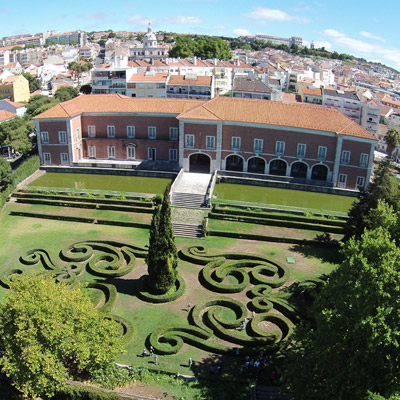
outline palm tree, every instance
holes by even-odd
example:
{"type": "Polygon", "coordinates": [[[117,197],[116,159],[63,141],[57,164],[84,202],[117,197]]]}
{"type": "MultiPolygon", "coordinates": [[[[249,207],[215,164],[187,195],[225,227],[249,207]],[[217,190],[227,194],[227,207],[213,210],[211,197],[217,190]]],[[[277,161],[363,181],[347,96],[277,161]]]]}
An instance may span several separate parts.
{"type": "Polygon", "coordinates": [[[392,129],[389,129],[384,139],[387,145],[387,149],[388,157],[392,159],[392,154],[395,149],[400,143],[400,135],[399,131],[395,128],[390,128],[392,129]]]}

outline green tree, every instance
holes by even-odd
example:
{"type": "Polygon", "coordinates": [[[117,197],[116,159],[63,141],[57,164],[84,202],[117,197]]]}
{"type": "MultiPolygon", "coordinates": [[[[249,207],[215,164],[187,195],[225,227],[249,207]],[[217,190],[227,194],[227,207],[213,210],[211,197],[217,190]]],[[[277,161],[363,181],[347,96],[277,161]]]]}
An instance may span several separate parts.
{"type": "Polygon", "coordinates": [[[11,168],[10,164],[5,158],[1,157],[0,158],[0,191],[2,191],[7,188],[8,185],[11,184],[12,180],[11,168]]]}
{"type": "Polygon", "coordinates": [[[369,215],[370,210],[376,208],[378,204],[378,200],[382,200],[394,207],[394,210],[397,211],[400,197],[400,188],[399,183],[393,172],[393,164],[390,159],[380,161],[376,169],[373,182],[372,182],[368,191],[361,190],[358,200],[355,200],[349,212],[349,217],[346,223],[345,232],[345,240],[347,240],[354,235],[359,238],[364,231],[364,229],[369,227],[371,223],[369,215]]]}
{"type": "Polygon", "coordinates": [[[34,129],[33,121],[17,117],[5,122],[0,125],[0,143],[5,145],[21,154],[26,154],[31,148],[32,144],[29,135],[34,129]]]}
{"type": "Polygon", "coordinates": [[[341,400],[357,399],[361,400],[381,398],[371,396],[370,392],[376,393],[387,398],[397,393],[400,387],[400,303],[399,299],[400,275],[400,250],[386,228],[381,226],[371,231],[366,230],[359,240],[352,238],[347,242],[342,251],[344,262],[330,276],[328,282],[322,289],[316,301],[314,310],[315,322],[311,327],[304,325],[296,329],[293,345],[287,355],[286,382],[290,387],[293,398],[297,400],[313,399],[318,400],[334,399],[341,400]]]}
{"type": "Polygon", "coordinates": [[[67,86],[63,86],[56,90],[54,97],[61,102],[73,99],[79,95],[79,93],[78,89],[73,87],[67,86]]]}
{"type": "Polygon", "coordinates": [[[28,397],[51,396],[64,385],[67,379],[86,379],[112,364],[115,358],[124,349],[117,322],[106,318],[94,308],[88,295],[78,287],[72,288],[62,283],[56,283],[53,277],[42,274],[34,276],[24,275],[14,281],[5,301],[0,307],[0,340],[3,352],[0,362],[3,371],[12,380],[15,387],[28,397]]]}
{"type": "Polygon", "coordinates": [[[85,84],[80,87],[80,93],[86,94],[90,94],[92,91],[92,86],[89,84],[85,84]]]}
{"type": "Polygon", "coordinates": [[[393,151],[395,150],[396,146],[400,144],[400,135],[399,131],[395,128],[390,128],[392,129],[389,129],[384,139],[387,145],[387,149],[388,155],[391,159],[392,157],[393,151]]]}
{"type": "Polygon", "coordinates": [[[151,223],[149,243],[149,250],[147,260],[149,276],[147,282],[148,290],[158,293],[166,293],[176,281],[178,261],[177,251],[174,240],[173,229],[171,219],[171,214],[169,198],[169,187],[166,188],[161,206],[157,206],[151,223]]]}
{"type": "Polygon", "coordinates": [[[43,112],[52,107],[59,102],[58,101],[57,99],[42,95],[34,95],[36,96],[32,96],[27,105],[27,113],[26,111],[27,117],[33,117],[43,112]]]}
{"type": "Polygon", "coordinates": [[[34,77],[28,72],[27,72],[22,75],[28,80],[29,84],[29,88],[30,92],[31,93],[41,88],[41,84],[39,79],[34,77]]]}
{"type": "Polygon", "coordinates": [[[78,81],[78,85],[79,87],[80,78],[83,72],[86,72],[93,68],[93,64],[91,63],[87,63],[83,64],[73,61],[68,64],[68,69],[72,71],[73,71],[74,74],[78,81]]]}

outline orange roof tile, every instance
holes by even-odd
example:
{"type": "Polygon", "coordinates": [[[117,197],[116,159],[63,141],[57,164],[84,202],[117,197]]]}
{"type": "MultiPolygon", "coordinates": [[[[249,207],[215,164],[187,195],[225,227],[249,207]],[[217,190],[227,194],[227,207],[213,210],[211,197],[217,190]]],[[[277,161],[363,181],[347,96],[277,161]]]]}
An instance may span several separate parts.
{"type": "Polygon", "coordinates": [[[302,103],[286,103],[275,101],[270,101],[234,98],[218,97],[203,104],[196,108],[179,115],[178,119],[205,119],[227,121],[233,121],[262,124],[294,127],[315,130],[326,131],[374,140],[374,138],[369,132],[337,110],[313,105],[309,105],[302,103]],[[206,117],[208,112],[209,118],[206,117]]]}
{"type": "Polygon", "coordinates": [[[177,115],[195,107],[204,102],[199,100],[168,99],[160,98],[133,98],[116,94],[94,94],[92,95],[82,95],[68,101],[58,104],[50,109],[35,117],[36,119],[57,118],[66,118],[75,116],[84,113],[133,113],[148,112],[164,114],[173,114],[177,115]]]}
{"type": "Polygon", "coordinates": [[[133,74],[129,80],[128,82],[139,82],[137,81],[144,82],[161,81],[163,82],[167,80],[168,74],[158,73],[157,73],[153,75],[147,75],[144,73],[140,74],[133,74]]]}
{"type": "Polygon", "coordinates": [[[303,86],[302,89],[303,94],[305,94],[317,96],[322,96],[322,89],[320,88],[310,88],[306,86],[303,86]]]}
{"type": "Polygon", "coordinates": [[[204,76],[197,76],[195,80],[187,79],[187,77],[183,75],[171,75],[169,80],[168,85],[186,85],[207,86],[211,86],[212,81],[212,77],[204,76]]]}
{"type": "Polygon", "coordinates": [[[16,115],[8,111],[4,110],[0,110],[0,122],[3,122],[11,118],[16,117],[16,115]]]}

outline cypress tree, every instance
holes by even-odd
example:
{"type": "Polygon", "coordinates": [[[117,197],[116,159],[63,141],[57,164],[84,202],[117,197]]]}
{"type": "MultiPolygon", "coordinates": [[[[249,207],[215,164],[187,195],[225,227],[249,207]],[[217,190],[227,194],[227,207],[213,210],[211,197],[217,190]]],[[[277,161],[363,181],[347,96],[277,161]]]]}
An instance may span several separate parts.
{"type": "Polygon", "coordinates": [[[169,198],[169,186],[165,191],[162,204],[156,208],[152,221],[150,231],[148,259],[147,260],[149,276],[147,282],[148,290],[155,293],[166,293],[176,281],[178,260],[177,250],[175,245],[171,217],[171,212],[169,198]]]}

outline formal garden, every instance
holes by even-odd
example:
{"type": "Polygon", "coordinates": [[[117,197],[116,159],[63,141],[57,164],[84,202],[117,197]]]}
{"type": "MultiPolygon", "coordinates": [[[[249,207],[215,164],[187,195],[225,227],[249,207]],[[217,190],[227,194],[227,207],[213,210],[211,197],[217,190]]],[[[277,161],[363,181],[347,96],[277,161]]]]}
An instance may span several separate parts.
{"type": "MultiPolygon", "coordinates": [[[[320,277],[330,273],[338,261],[336,240],[342,238],[344,219],[341,213],[314,213],[246,206],[244,210],[238,204],[216,203],[208,215],[207,236],[203,239],[176,238],[177,256],[177,273],[166,294],[154,290],[149,282],[149,235],[151,244],[152,217],[163,196],[151,198],[133,193],[112,193],[95,190],[57,190],[40,187],[23,187],[16,191],[0,215],[3,244],[0,248],[0,299],[4,298],[12,281],[17,277],[47,271],[54,275],[57,281],[72,287],[81,282],[94,305],[106,318],[117,321],[126,351],[116,359],[119,364],[133,366],[138,371],[162,371],[173,376],[180,374],[188,379],[176,389],[168,383],[169,391],[185,398],[195,398],[210,390],[214,381],[228,383],[215,389],[223,389],[228,397],[232,391],[247,397],[250,383],[258,376],[269,384],[279,384],[279,352],[289,342],[293,329],[300,320],[308,318],[306,304],[299,294],[319,284],[320,277]],[[191,375],[206,379],[206,384],[190,382],[191,375]],[[269,238],[256,230],[268,224],[269,238]],[[260,361],[261,367],[248,366],[260,361]],[[273,232],[274,226],[285,233],[273,232]]],[[[99,381],[107,388],[115,385],[109,379],[100,376],[99,381]]]]}

